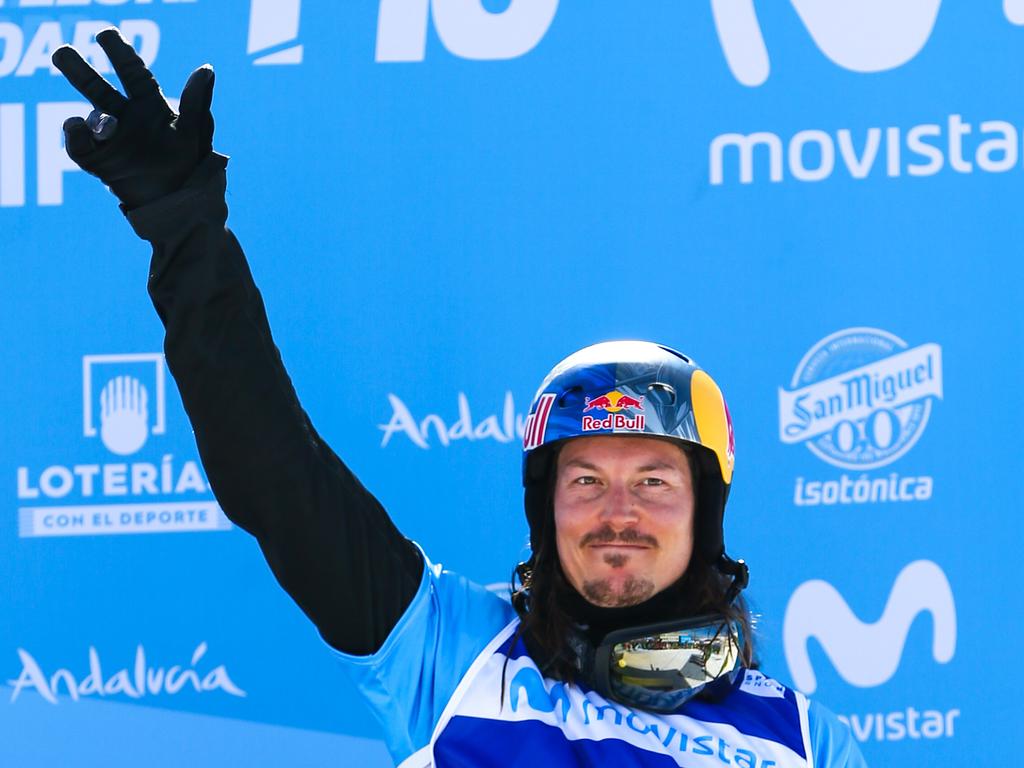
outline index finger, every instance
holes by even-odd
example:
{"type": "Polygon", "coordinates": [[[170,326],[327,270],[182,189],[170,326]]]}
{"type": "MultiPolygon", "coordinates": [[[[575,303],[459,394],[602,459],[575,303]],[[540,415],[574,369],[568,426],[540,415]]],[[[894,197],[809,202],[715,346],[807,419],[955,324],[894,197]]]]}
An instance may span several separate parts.
{"type": "Polygon", "coordinates": [[[117,28],[107,28],[96,34],[96,40],[107,55],[125,89],[128,96],[134,98],[159,93],[159,86],[156,80],[143,61],[132,47],[121,35],[117,28]]]}
{"type": "Polygon", "coordinates": [[[118,115],[128,100],[91,67],[72,46],[65,45],[58,48],[52,55],[52,62],[74,88],[89,100],[95,108],[112,115],[118,115]]]}

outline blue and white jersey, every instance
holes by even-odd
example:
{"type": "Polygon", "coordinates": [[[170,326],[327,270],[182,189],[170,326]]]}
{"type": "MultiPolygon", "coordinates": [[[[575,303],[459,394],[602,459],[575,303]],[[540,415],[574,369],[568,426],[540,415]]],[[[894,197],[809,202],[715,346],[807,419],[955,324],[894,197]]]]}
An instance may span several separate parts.
{"type": "Polygon", "coordinates": [[[720,768],[724,765],[745,768],[861,768],[865,765],[848,729],[830,713],[798,693],[753,670],[741,670],[729,692],[719,701],[690,700],[675,714],[658,714],[630,709],[581,686],[544,677],[521,641],[513,642],[518,620],[511,605],[482,587],[428,562],[417,595],[382,647],[372,656],[353,656],[335,651],[381,722],[391,755],[402,768],[506,768],[519,765],[586,766],[614,765],[623,768],[720,768]]]}

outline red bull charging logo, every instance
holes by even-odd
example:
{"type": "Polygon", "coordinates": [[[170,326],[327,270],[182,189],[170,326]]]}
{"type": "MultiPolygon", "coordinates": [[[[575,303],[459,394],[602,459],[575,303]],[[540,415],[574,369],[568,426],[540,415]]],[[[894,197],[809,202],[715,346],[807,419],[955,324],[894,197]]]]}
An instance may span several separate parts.
{"type": "Polygon", "coordinates": [[[614,390],[596,397],[587,397],[583,411],[582,424],[582,431],[621,430],[643,431],[645,427],[645,416],[641,413],[633,413],[633,411],[642,411],[644,396],[637,398],[614,390]],[[598,415],[586,415],[591,411],[605,412],[603,416],[598,415]]]}

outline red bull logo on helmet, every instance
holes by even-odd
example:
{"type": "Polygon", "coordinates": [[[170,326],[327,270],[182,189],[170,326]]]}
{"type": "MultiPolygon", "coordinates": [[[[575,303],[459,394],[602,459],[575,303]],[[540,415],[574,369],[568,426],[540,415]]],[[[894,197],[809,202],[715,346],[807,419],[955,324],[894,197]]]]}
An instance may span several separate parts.
{"type": "Polygon", "coordinates": [[[644,396],[637,398],[614,390],[598,396],[585,398],[582,421],[583,432],[609,430],[626,430],[643,431],[645,427],[645,415],[632,413],[632,411],[642,411],[644,396]],[[591,411],[605,412],[603,416],[598,415],[585,415],[591,411]]]}
{"type": "Polygon", "coordinates": [[[584,413],[597,409],[603,410],[610,413],[616,413],[628,409],[643,410],[644,395],[638,399],[615,390],[596,397],[585,397],[584,413]]]}

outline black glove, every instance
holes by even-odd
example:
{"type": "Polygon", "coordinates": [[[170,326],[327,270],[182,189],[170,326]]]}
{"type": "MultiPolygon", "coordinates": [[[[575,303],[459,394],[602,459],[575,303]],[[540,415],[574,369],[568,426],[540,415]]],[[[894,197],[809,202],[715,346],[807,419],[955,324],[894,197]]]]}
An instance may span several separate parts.
{"type": "Polygon", "coordinates": [[[212,150],[213,120],[210,110],[214,80],[214,71],[208,64],[196,69],[188,79],[180,98],[180,114],[175,114],[165,99],[154,76],[116,28],[108,28],[97,34],[96,39],[110,60],[127,94],[127,99],[101,76],[70,46],[62,46],[53,53],[52,61],[72,85],[96,107],[87,120],[73,116],[63,123],[66,149],[71,159],[84,170],[102,180],[128,209],[136,208],[178,190],[196,167],[212,150]]]}

